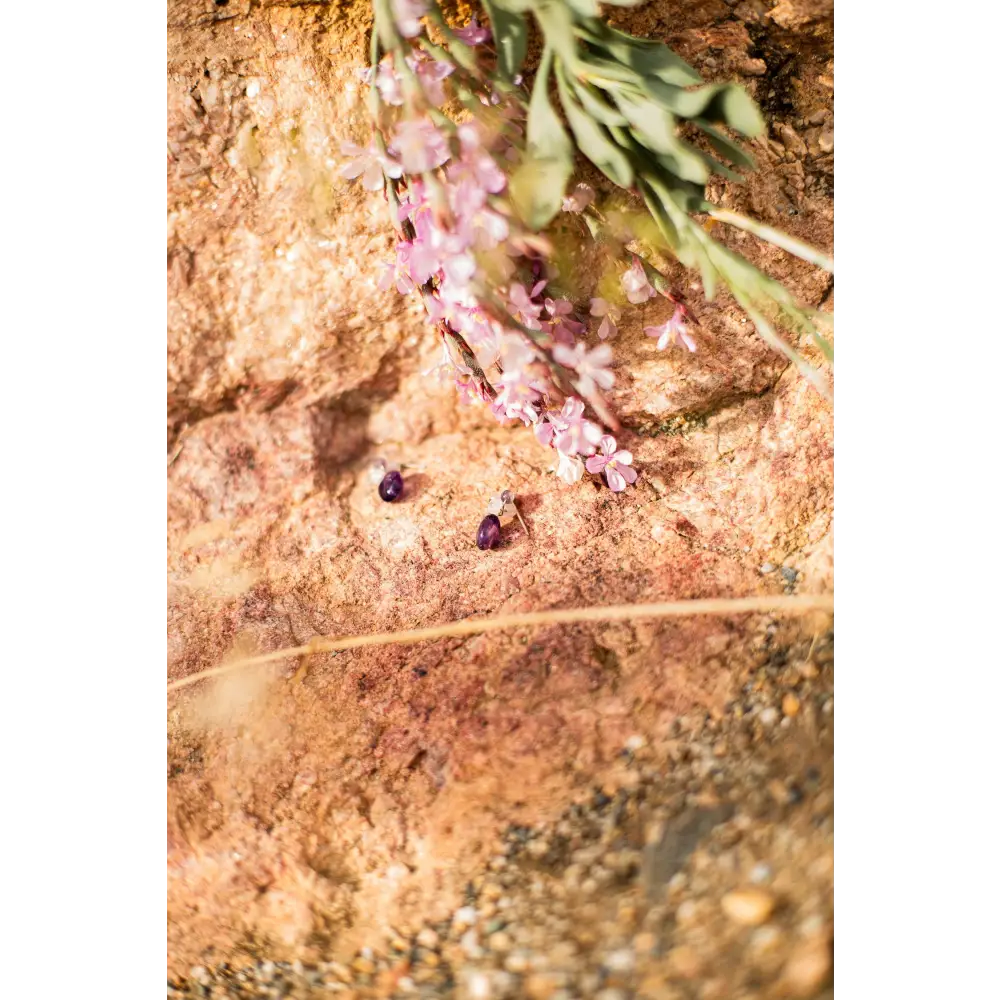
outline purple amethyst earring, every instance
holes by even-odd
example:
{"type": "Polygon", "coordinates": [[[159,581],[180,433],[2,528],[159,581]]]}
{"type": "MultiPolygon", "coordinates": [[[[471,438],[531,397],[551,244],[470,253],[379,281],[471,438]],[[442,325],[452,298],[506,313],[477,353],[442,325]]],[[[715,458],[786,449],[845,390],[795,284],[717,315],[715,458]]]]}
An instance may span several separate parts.
{"type": "Polygon", "coordinates": [[[501,539],[501,526],[516,516],[527,535],[528,529],[515,505],[513,492],[509,490],[504,490],[497,496],[492,497],[488,503],[486,515],[479,526],[476,537],[477,547],[481,550],[493,549],[499,546],[501,539]]]}
{"type": "Polygon", "coordinates": [[[404,482],[400,471],[395,466],[391,466],[382,459],[377,459],[372,465],[369,473],[372,483],[378,483],[378,493],[383,502],[394,502],[403,494],[404,482]]]}

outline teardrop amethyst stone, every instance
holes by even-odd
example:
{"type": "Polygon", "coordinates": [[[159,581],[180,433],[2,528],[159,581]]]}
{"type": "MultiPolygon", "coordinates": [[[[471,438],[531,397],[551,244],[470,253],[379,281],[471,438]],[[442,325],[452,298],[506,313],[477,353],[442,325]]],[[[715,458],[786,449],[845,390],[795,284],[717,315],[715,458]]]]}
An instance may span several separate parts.
{"type": "Polygon", "coordinates": [[[399,498],[403,491],[404,484],[402,476],[399,471],[393,470],[386,474],[379,485],[378,492],[381,499],[386,502],[392,502],[399,498]]]}
{"type": "Polygon", "coordinates": [[[494,514],[488,514],[484,518],[479,527],[476,538],[476,543],[479,549],[484,550],[495,548],[499,546],[501,533],[499,518],[494,514]]]}

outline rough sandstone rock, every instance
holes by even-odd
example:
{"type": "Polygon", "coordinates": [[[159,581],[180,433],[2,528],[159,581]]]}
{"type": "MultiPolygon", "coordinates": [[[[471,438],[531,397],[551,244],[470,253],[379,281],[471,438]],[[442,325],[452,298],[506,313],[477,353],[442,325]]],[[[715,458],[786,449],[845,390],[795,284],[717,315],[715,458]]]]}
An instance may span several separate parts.
{"type": "MultiPolygon", "coordinates": [[[[702,322],[698,354],[657,354],[640,327],[660,320],[663,306],[632,311],[615,346],[620,379],[612,398],[641,479],[621,496],[588,483],[568,487],[548,472],[552,457],[523,427],[501,427],[480,409],[459,407],[452,389],[422,376],[440,353],[415,301],[374,290],[373,262],[391,246],[384,203],[337,178],[337,140],[363,134],[355,70],[363,64],[367,5],[173,1],[168,5],[168,438],[168,674],[174,679],[246,652],[304,643],[314,635],[405,628],[475,615],[583,604],[832,589],[832,420],[829,406],[759,340],[725,296],[710,305],[689,294],[702,322]],[[515,490],[532,537],[511,526],[499,551],[481,553],[472,542],[488,496],[504,486],[515,490]],[[407,489],[399,503],[382,504],[363,472],[375,454],[404,463],[407,489]]],[[[176,970],[255,956],[308,960],[344,953],[370,928],[460,903],[464,875],[505,826],[552,816],[598,781],[614,782],[617,755],[629,735],[662,741],[676,712],[718,708],[753,656],[769,618],[744,617],[550,628],[322,656],[233,675],[171,698],[168,791],[169,963],[176,970]]],[[[725,3],[657,3],[613,13],[617,23],[670,41],[710,78],[740,76],[765,104],[777,81],[788,102],[769,109],[773,140],[760,143],[761,177],[722,192],[723,202],[832,249],[831,156],[812,157],[809,130],[832,130],[829,53],[815,42],[778,81],[757,72],[759,53],[789,49],[754,10],[736,15],[725,3]],[[782,124],[804,136],[806,150],[782,142],[782,124]]],[[[733,243],[814,305],[828,300],[829,280],[807,265],[733,235],[733,243]]]]}

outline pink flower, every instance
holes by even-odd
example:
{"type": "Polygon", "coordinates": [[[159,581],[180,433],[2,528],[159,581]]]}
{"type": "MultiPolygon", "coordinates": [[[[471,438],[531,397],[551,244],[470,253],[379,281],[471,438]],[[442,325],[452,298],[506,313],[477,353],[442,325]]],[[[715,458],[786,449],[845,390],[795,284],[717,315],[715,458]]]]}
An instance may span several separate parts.
{"type": "Polygon", "coordinates": [[[383,102],[391,106],[402,106],[404,99],[400,76],[395,70],[392,64],[391,56],[387,56],[379,64],[376,79],[376,84],[383,102]]]}
{"type": "Polygon", "coordinates": [[[572,348],[558,343],[553,349],[553,357],[561,364],[576,370],[578,391],[584,396],[592,394],[597,386],[605,390],[609,389],[614,385],[615,377],[606,367],[612,361],[612,353],[609,345],[603,344],[589,351],[584,344],[577,344],[572,348]]]}
{"type": "Polygon", "coordinates": [[[479,402],[483,397],[475,381],[467,376],[455,378],[455,387],[458,391],[458,401],[463,406],[467,406],[471,403],[479,402]]]}
{"type": "Polygon", "coordinates": [[[602,438],[600,443],[603,454],[591,456],[586,462],[586,469],[593,474],[603,473],[610,489],[615,492],[623,491],[627,485],[635,482],[638,474],[630,467],[633,459],[631,452],[624,450],[618,451],[615,437],[607,435],[602,438]]]}
{"type": "Polygon", "coordinates": [[[468,177],[486,192],[496,194],[503,190],[506,185],[506,177],[493,158],[483,147],[479,129],[471,121],[458,126],[457,132],[461,148],[461,160],[449,167],[449,178],[457,178],[468,177]]]}
{"type": "Polygon", "coordinates": [[[633,304],[639,304],[655,297],[656,292],[649,284],[644,270],[639,258],[634,256],[631,267],[621,276],[621,283],[629,302],[633,304]]]}
{"type": "Polygon", "coordinates": [[[503,371],[508,376],[525,373],[536,357],[534,352],[521,335],[510,333],[503,336],[500,346],[500,355],[503,371]]]}
{"type": "Polygon", "coordinates": [[[557,300],[546,298],[545,303],[546,310],[551,318],[548,328],[556,342],[570,346],[574,345],[576,336],[585,332],[584,325],[571,318],[573,307],[572,303],[564,298],[557,300]]]}
{"type": "Polygon", "coordinates": [[[473,17],[465,28],[455,30],[454,34],[467,44],[474,46],[488,40],[491,36],[490,30],[479,25],[476,17],[473,17]]]}
{"type": "Polygon", "coordinates": [[[413,38],[421,33],[420,18],[426,13],[427,7],[425,0],[391,0],[392,11],[398,29],[405,38],[413,38]]]}
{"type": "Polygon", "coordinates": [[[432,170],[446,162],[450,155],[447,143],[444,137],[429,120],[423,119],[416,121],[407,119],[398,124],[389,147],[390,151],[399,158],[405,171],[410,174],[419,174],[432,170]]]}
{"type": "Polygon", "coordinates": [[[400,241],[397,245],[395,263],[380,261],[377,265],[384,270],[377,284],[378,289],[384,291],[394,284],[400,294],[407,294],[414,289],[414,283],[408,269],[409,258],[412,245],[409,241],[400,241]]]}
{"type": "Polygon", "coordinates": [[[345,141],[341,143],[341,152],[351,160],[341,168],[341,175],[348,179],[362,178],[362,185],[368,190],[374,191],[381,190],[384,185],[384,175],[394,178],[401,177],[402,171],[400,165],[377,150],[373,142],[367,149],[351,141],[345,141]]]}
{"type": "Polygon", "coordinates": [[[603,317],[598,330],[599,339],[613,339],[617,334],[617,324],[621,317],[621,309],[601,297],[590,299],[590,315],[594,317],[603,317]]]}
{"type": "Polygon", "coordinates": [[[543,414],[541,419],[536,424],[534,430],[537,440],[545,447],[551,446],[555,430],[555,427],[549,414],[543,414]]]}
{"type": "Polygon", "coordinates": [[[671,345],[677,344],[678,339],[692,352],[696,351],[696,343],[688,331],[685,321],[686,313],[684,306],[678,304],[673,314],[669,320],[659,326],[649,326],[644,328],[645,335],[658,338],[657,350],[662,350],[671,345]]]}
{"type": "Polygon", "coordinates": [[[443,86],[443,82],[454,70],[454,65],[441,61],[437,61],[419,52],[407,57],[407,63],[415,73],[421,85],[428,100],[436,107],[440,107],[446,100],[446,96],[443,86]]]}
{"type": "Polygon", "coordinates": [[[571,397],[565,402],[560,414],[555,416],[549,415],[554,430],[553,441],[554,447],[563,455],[573,455],[577,454],[590,455],[594,453],[595,447],[601,439],[601,428],[591,421],[584,419],[584,403],[579,398],[571,397]]]}
{"type": "Polygon", "coordinates": [[[586,184],[581,183],[576,186],[571,194],[563,199],[562,210],[566,212],[577,213],[581,213],[594,201],[595,195],[593,188],[586,184]]]}
{"type": "Polygon", "coordinates": [[[541,329],[541,323],[539,319],[542,309],[542,305],[533,301],[534,297],[544,288],[545,282],[539,282],[528,292],[521,283],[514,283],[510,286],[508,300],[512,308],[511,314],[522,326],[536,330],[541,329]]]}
{"type": "Polygon", "coordinates": [[[558,458],[558,464],[556,470],[556,475],[567,483],[571,484],[581,481],[585,467],[583,462],[580,458],[559,453],[558,458]]]}
{"type": "Polygon", "coordinates": [[[503,377],[495,383],[498,393],[492,408],[495,415],[512,419],[521,419],[526,425],[538,421],[538,413],[535,405],[541,396],[524,376],[522,372],[509,372],[505,371],[503,377]]]}

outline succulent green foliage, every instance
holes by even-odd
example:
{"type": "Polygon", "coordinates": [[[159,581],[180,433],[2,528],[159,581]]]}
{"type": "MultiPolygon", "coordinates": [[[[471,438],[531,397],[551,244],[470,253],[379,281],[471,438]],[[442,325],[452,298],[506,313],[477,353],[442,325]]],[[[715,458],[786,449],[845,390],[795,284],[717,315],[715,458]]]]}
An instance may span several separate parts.
{"type": "Polygon", "coordinates": [[[548,98],[548,82],[553,56],[553,48],[546,45],[538,71],[528,110],[526,156],[510,179],[510,194],[515,207],[528,224],[536,230],[548,224],[561,209],[565,189],[573,168],[572,144],[548,98]]]}
{"type": "Polygon", "coordinates": [[[770,344],[777,338],[768,322],[780,322],[812,337],[828,358],[833,353],[814,325],[811,312],[799,306],[785,289],[713,239],[693,215],[705,212],[831,271],[832,263],[821,254],[782,233],[715,207],[706,200],[705,184],[715,175],[742,182],[741,170],[754,169],[754,161],[726,130],[750,138],[762,133],[765,121],[755,103],[739,85],[724,83],[706,84],[694,69],[662,43],[636,38],[601,22],[596,0],[483,0],[492,21],[501,71],[512,78],[523,61],[526,32],[525,13],[534,14],[546,46],[533,89],[528,122],[528,156],[510,183],[515,204],[527,223],[536,229],[546,226],[559,210],[572,170],[572,145],[549,99],[550,77],[554,76],[560,103],[577,148],[616,185],[639,192],[656,223],[665,249],[701,274],[706,298],[711,300],[720,281],[728,286],[770,344]],[[700,131],[716,157],[679,138],[682,125],[700,131]]]}

